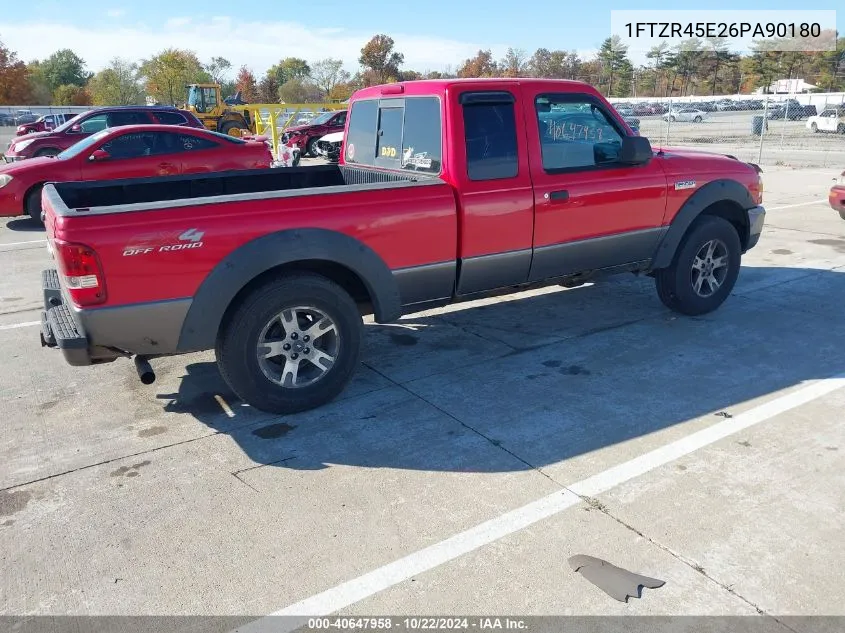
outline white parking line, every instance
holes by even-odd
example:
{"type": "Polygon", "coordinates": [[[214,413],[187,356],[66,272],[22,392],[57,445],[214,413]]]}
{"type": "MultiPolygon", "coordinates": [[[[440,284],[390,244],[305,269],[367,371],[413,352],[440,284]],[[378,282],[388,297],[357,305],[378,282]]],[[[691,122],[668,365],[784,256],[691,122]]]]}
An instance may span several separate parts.
{"type": "Polygon", "coordinates": [[[45,239],[40,239],[38,240],[23,241],[19,242],[5,243],[0,242],[0,247],[7,246],[13,246],[31,244],[41,243],[45,243],[48,241],[45,239]]]}
{"type": "Polygon", "coordinates": [[[25,322],[6,325],[0,325],[0,330],[9,330],[39,325],[42,323],[39,321],[32,321],[30,322],[25,322]]]}
{"type": "Polygon", "coordinates": [[[827,198],[822,200],[816,200],[808,202],[794,204],[767,208],[767,211],[772,210],[779,210],[813,205],[816,204],[828,203],[827,198]]]}
{"type": "Polygon", "coordinates": [[[356,603],[418,575],[557,514],[582,502],[581,496],[592,496],[602,493],[709,445],[830,393],[845,386],[845,373],[826,379],[822,379],[742,413],[585,479],[545,497],[499,516],[379,568],[305,599],[234,630],[240,633],[289,633],[303,626],[309,616],[325,616],[356,603]],[[273,621],[279,616],[298,616],[279,621],[273,621]]]}

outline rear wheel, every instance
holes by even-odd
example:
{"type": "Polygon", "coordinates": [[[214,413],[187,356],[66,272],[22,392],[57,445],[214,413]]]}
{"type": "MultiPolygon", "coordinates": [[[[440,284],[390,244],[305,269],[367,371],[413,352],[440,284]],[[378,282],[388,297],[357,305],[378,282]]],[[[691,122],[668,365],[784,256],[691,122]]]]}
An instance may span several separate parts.
{"type": "Polygon", "coordinates": [[[41,217],[42,210],[41,201],[41,196],[43,185],[37,185],[26,195],[25,202],[25,212],[37,223],[43,225],[41,217]]]}
{"type": "Polygon", "coordinates": [[[811,130],[813,133],[817,133],[818,131],[818,127],[816,123],[814,121],[811,125],[811,130]]]}
{"type": "Polygon", "coordinates": [[[702,117],[698,115],[694,117],[694,122],[698,123],[702,121],[702,117]]]}
{"type": "Polygon", "coordinates": [[[682,241],[671,265],[667,268],[656,271],[655,279],[658,296],[667,307],[682,314],[693,316],[708,313],[718,308],[732,291],[740,270],[741,260],[741,243],[736,230],[728,221],[718,216],[702,215],[695,220],[682,241]]]}
{"type": "Polygon", "coordinates": [[[216,347],[217,362],[224,380],[243,401],[263,411],[284,414],[312,409],[328,402],[341,393],[351,379],[359,363],[362,331],[362,320],[357,306],[348,293],[337,284],[320,275],[303,273],[284,277],[260,287],[245,298],[236,309],[221,332],[216,347]]]}
{"type": "Polygon", "coordinates": [[[845,134],[845,123],[839,123],[837,128],[837,132],[840,134],[845,134]]]}

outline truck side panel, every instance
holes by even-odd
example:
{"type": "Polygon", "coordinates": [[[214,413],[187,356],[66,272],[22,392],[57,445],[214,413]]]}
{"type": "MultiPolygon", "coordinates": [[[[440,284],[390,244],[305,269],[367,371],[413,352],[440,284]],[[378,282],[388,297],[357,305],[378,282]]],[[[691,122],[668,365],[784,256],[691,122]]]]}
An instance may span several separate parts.
{"type": "Polygon", "coordinates": [[[107,282],[108,300],[100,308],[192,297],[211,270],[236,249],[257,238],[289,228],[320,228],[338,232],[360,241],[378,254],[389,268],[410,271],[433,264],[454,262],[457,227],[455,202],[451,187],[442,183],[330,194],[317,190],[316,194],[213,204],[204,204],[108,215],[56,217],[49,230],[59,240],[83,243],[95,250],[100,258],[107,282]]]}

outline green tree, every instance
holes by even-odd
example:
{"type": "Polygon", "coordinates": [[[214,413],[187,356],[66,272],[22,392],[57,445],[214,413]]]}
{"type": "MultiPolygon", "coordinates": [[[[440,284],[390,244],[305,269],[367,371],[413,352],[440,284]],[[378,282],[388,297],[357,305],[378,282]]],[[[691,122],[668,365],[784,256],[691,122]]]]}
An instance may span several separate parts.
{"type": "Polygon", "coordinates": [[[92,105],[92,99],[90,94],[86,88],[70,84],[60,86],[54,91],[53,96],[52,105],[64,105],[83,106],[92,105]]]}
{"type": "Polygon", "coordinates": [[[560,50],[551,51],[544,48],[538,48],[527,63],[527,71],[532,76],[542,78],[573,79],[578,78],[581,61],[577,53],[560,50]]]}
{"type": "Polygon", "coordinates": [[[145,81],[146,92],[155,98],[157,102],[172,105],[182,104],[186,100],[186,84],[211,82],[211,78],[194,52],[171,48],[165,50],[151,58],[142,61],[139,71],[140,75],[145,81]]]}
{"type": "Polygon", "coordinates": [[[310,81],[299,78],[294,78],[289,80],[279,88],[278,93],[279,100],[283,103],[295,104],[300,103],[312,103],[319,102],[321,98],[320,89],[310,81]]]}
{"type": "Polygon", "coordinates": [[[110,62],[108,67],[100,71],[90,80],[88,87],[94,105],[100,106],[109,105],[130,105],[143,104],[145,99],[144,91],[139,81],[139,65],[116,56],[110,62]]]}
{"type": "Polygon", "coordinates": [[[51,104],[53,91],[52,91],[44,75],[42,65],[40,61],[36,60],[31,62],[27,65],[27,71],[32,97],[33,104],[46,105],[51,104]]]}
{"type": "Polygon", "coordinates": [[[603,78],[607,83],[607,96],[615,95],[614,88],[614,79],[617,79],[621,73],[631,68],[631,64],[627,56],[628,47],[622,41],[620,35],[614,35],[603,41],[598,54],[598,59],[602,65],[602,72],[603,78]]]}
{"type": "Polygon", "coordinates": [[[377,79],[377,82],[381,83],[396,79],[399,75],[399,68],[404,62],[404,55],[394,50],[396,42],[390,37],[383,34],[377,34],[361,49],[359,62],[365,70],[370,70],[377,79]]]}
{"type": "Polygon", "coordinates": [[[232,66],[231,62],[225,58],[217,56],[219,57],[212,57],[210,62],[205,65],[205,70],[210,77],[212,82],[218,84],[222,85],[226,77],[232,66]]]}
{"type": "Polygon", "coordinates": [[[83,87],[92,76],[85,68],[85,61],[69,49],[62,49],[52,54],[40,64],[43,75],[51,91],[55,91],[59,86],[70,85],[83,87]]]}
{"type": "Polygon", "coordinates": [[[274,74],[268,72],[258,85],[257,90],[257,98],[260,103],[275,103],[279,101],[279,85],[274,74]]]}
{"type": "Polygon", "coordinates": [[[669,43],[664,41],[659,44],[650,48],[646,55],[648,59],[652,60],[652,69],[651,73],[652,79],[651,83],[652,89],[652,95],[657,96],[659,84],[663,79],[669,48],[669,43]]]}
{"type": "Polygon", "coordinates": [[[525,75],[528,69],[528,59],[524,50],[511,48],[509,47],[499,65],[503,77],[521,77],[525,75]]]}
{"type": "Polygon", "coordinates": [[[26,64],[19,60],[16,53],[8,48],[0,40],[0,105],[21,105],[30,104],[33,99],[32,88],[29,79],[29,74],[26,64]]]}
{"type": "Polygon", "coordinates": [[[304,59],[293,57],[288,57],[283,59],[277,64],[273,66],[268,70],[268,74],[272,74],[275,78],[278,84],[282,85],[292,79],[297,79],[304,80],[308,78],[311,72],[311,68],[304,59]]]}
{"type": "Polygon", "coordinates": [[[317,86],[327,95],[331,93],[338,84],[342,84],[348,82],[350,78],[350,73],[343,69],[343,61],[340,59],[326,58],[314,63],[311,69],[310,77],[317,86]]]}

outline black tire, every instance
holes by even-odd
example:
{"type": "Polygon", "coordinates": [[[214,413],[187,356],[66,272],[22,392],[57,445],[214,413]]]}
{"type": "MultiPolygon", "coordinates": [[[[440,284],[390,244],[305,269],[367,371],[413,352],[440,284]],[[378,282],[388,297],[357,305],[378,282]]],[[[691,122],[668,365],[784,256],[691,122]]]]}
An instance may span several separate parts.
{"type": "Polygon", "coordinates": [[[669,119],[670,122],[675,122],[676,120],[677,119],[673,116],[670,116],[669,119]]]}
{"type": "Polygon", "coordinates": [[[37,151],[34,155],[34,157],[46,157],[55,156],[59,154],[60,150],[53,148],[45,148],[37,151]]]}
{"type": "MultiPolygon", "coordinates": [[[[285,414],[308,410],[329,402],[342,392],[353,376],[359,364],[363,324],[357,305],[346,291],[336,283],[320,275],[308,273],[296,273],[276,279],[258,288],[247,296],[235,309],[220,332],[215,351],[221,375],[233,391],[246,403],[265,412],[285,414]],[[279,318],[283,313],[290,315],[293,308],[305,306],[318,310],[335,324],[336,346],[330,351],[336,360],[315,382],[298,387],[281,385],[288,378],[283,370],[288,356],[293,356],[295,349],[281,353],[270,360],[258,361],[258,339],[269,327],[275,341],[291,342],[291,332],[286,333],[279,318]],[[271,370],[279,369],[279,382],[272,381],[265,373],[269,365],[271,370]]],[[[300,357],[298,366],[319,375],[321,367],[300,357]]],[[[300,328],[297,344],[308,341],[300,328]]],[[[322,335],[309,342],[317,349],[320,344],[315,344],[322,335]]],[[[307,347],[298,351],[303,354],[309,351],[307,347]]]]}
{"type": "Polygon", "coordinates": [[[845,211],[840,211],[838,212],[840,216],[844,221],[845,219],[845,211]]]}
{"type": "Polygon", "coordinates": [[[233,121],[225,122],[221,127],[220,132],[226,135],[235,136],[229,133],[235,129],[241,129],[241,136],[245,134],[249,134],[250,130],[243,125],[237,122],[233,121]]]}
{"type": "Polygon", "coordinates": [[[811,130],[813,133],[817,133],[818,131],[818,127],[816,123],[814,121],[811,125],[811,130]]]}
{"type": "Polygon", "coordinates": [[[837,127],[837,132],[840,134],[845,134],[845,123],[839,123],[837,127]]]}
{"type": "Polygon", "coordinates": [[[43,222],[41,218],[42,209],[41,204],[41,196],[43,185],[37,185],[27,193],[25,200],[25,207],[24,211],[38,224],[43,226],[43,222]]]}
{"type": "Polygon", "coordinates": [[[723,303],[733,289],[738,276],[741,264],[741,243],[738,233],[732,224],[721,217],[708,215],[701,215],[693,222],[679,246],[672,263],[669,267],[655,271],[655,280],[658,296],[664,305],[675,312],[690,316],[702,315],[715,310],[723,303]],[[699,252],[713,240],[722,245],[718,247],[720,253],[723,245],[727,260],[726,269],[717,289],[707,296],[701,296],[693,286],[694,273],[693,264],[699,252]]]}
{"type": "Polygon", "coordinates": [[[319,156],[317,149],[317,144],[319,140],[317,137],[307,140],[305,155],[315,158],[319,156]]]}
{"type": "Polygon", "coordinates": [[[694,117],[694,122],[698,123],[702,122],[702,117],[698,115],[694,117]]]}

